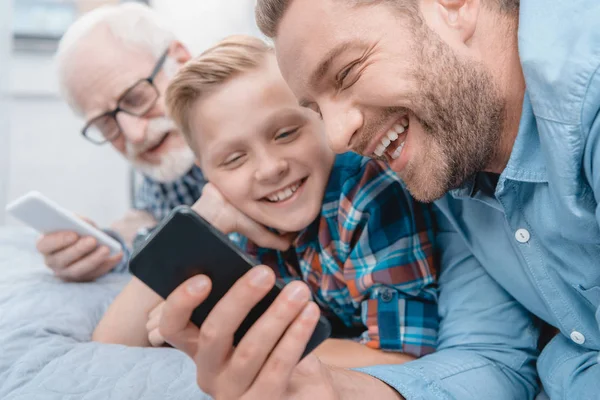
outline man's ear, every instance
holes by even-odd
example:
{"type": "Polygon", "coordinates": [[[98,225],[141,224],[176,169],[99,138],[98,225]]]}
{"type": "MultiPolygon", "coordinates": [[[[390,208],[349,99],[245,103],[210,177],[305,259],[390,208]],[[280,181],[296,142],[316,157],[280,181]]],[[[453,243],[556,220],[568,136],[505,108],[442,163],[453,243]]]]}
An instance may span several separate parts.
{"type": "Polygon", "coordinates": [[[184,64],[191,59],[191,55],[185,45],[179,41],[175,40],[169,45],[168,56],[173,59],[177,61],[180,65],[184,64]]]}
{"type": "Polygon", "coordinates": [[[481,0],[424,0],[422,6],[423,13],[431,28],[443,37],[450,33],[454,38],[459,40],[464,43],[468,42],[474,34],[476,29],[481,5],[481,0]]]}

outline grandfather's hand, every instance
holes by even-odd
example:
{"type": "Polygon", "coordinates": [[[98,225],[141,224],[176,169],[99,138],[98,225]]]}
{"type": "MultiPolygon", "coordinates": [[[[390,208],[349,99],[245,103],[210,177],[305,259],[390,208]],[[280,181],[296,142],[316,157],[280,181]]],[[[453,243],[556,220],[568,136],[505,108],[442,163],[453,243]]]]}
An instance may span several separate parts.
{"type": "Polygon", "coordinates": [[[236,232],[243,235],[260,247],[271,248],[284,251],[288,249],[291,243],[291,238],[278,235],[270,231],[264,226],[255,221],[239,210],[227,201],[216,187],[213,184],[209,183],[204,186],[201,198],[192,206],[193,210],[222,232],[226,234],[236,232]]]}
{"type": "Polygon", "coordinates": [[[271,306],[250,329],[234,349],[233,344],[234,333],[250,311],[274,285],[275,276],[268,267],[260,266],[253,269],[240,279],[219,302],[199,328],[189,321],[192,311],[207,298],[210,292],[211,282],[206,276],[195,276],[176,289],[167,299],[162,309],[159,331],[168,343],[184,352],[193,359],[197,367],[197,383],[202,390],[216,399],[304,399],[308,400],[351,399],[362,399],[368,396],[379,399],[401,399],[398,393],[377,379],[357,372],[328,367],[320,362],[317,357],[310,355],[297,364],[318,321],[319,311],[318,306],[310,301],[310,293],[306,285],[298,281],[287,285],[271,306]]]}
{"type": "MultiPolygon", "coordinates": [[[[110,249],[106,246],[98,246],[97,240],[92,237],[80,237],[76,232],[68,231],[61,231],[44,235],[39,239],[36,246],[39,252],[44,256],[45,264],[60,278],[67,281],[91,281],[107,273],[117,266],[123,257],[122,252],[110,257],[110,249]]],[[[91,221],[84,219],[87,222],[95,226],[91,221]]]]}

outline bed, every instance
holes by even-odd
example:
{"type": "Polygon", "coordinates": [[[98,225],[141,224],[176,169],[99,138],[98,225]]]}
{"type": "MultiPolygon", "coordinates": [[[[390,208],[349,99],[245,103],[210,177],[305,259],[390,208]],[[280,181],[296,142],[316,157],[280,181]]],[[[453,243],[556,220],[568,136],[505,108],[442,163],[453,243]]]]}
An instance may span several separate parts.
{"type": "MultiPolygon", "coordinates": [[[[93,329],[112,300],[129,279],[129,275],[112,273],[95,282],[80,284],[62,282],[52,276],[35,250],[36,233],[28,229],[0,227],[0,400],[31,399],[91,400],[152,399],[160,400],[177,399],[211,399],[198,389],[195,383],[195,365],[182,353],[173,349],[135,348],[117,345],[109,345],[89,342],[93,329]]],[[[542,393],[537,400],[548,400],[542,393]]]]}
{"type": "Polygon", "coordinates": [[[92,283],[64,283],[54,277],[35,250],[36,233],[26,228],[0,227],[0,400],[27,399],[71,399],[75,400],[116,399],[209,399],[195,384],[195,365],[182,353],[173,349],[136,348],[89,342],[93,329],[112,300],[129,279],[129,275],[112,273],[92,283]]]}

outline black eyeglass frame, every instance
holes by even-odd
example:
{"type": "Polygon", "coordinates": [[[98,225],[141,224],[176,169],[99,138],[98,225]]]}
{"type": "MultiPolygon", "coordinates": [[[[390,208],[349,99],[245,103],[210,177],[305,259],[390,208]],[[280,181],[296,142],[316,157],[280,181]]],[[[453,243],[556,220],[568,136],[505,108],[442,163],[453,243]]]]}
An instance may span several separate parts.
{"type": "Polygon", "coordinates": [[[166,49],[161,56],[155,65],[150,75],[146,78],[140,79],[121,94],[117,101],[117,107],[112,110],[103,113],[89,120],[85,125],[81,132],[84,137],[89,141],[95,144],[100,145],[114,141],[122,134],[122,129],[118,121],[117,115],[120,111],[133,116],[141,117],[148,113],[156,104],[160,94],[154,83],[156,76],[162,68],[165,62],[170,49],[166,49]],[[141,83],[148,83],[155,93],[154,98],[142,112],[135,113],[123,108],[119,105],[125,97],[141,83]],[[90,137],[88,133],[91,126],[93,126],[96,121],[106,117],[110,117],[114,120],[117,127],[116,133],[108,137],[104,136],[104,140],[96,140],[90,137]]]}

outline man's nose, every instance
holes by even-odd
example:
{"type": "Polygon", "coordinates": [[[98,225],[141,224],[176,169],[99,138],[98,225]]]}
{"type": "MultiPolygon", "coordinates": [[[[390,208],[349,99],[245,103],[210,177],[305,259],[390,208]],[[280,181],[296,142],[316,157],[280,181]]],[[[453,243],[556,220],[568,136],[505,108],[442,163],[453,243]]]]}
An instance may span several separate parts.
{"type": "Polygon", "coordinates": [[[117,116],[120,127],[122,131],[122,134],[129,143],[134,144],[138,144],[143,143],[146,137],[146,130],[148,122],[145,118],[131,115],[121,112],[117,116]]]}
{"type": "Polygon", "coordinates": [[[344,153],[352,150],[352,143],[358,138],[353,138],[363,124],[363,119],[362,114],[359,109],[343,102],[339,102],[329,101],[321,106],[321,112],[329,145],[335,153],[344,153]]]}

